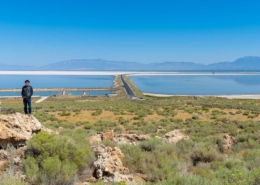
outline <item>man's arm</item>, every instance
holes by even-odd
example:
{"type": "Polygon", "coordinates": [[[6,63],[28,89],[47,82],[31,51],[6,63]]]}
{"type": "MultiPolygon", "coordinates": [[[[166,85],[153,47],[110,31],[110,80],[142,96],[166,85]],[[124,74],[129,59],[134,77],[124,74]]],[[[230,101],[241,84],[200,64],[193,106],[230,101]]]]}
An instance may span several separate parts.
{"type": "Polygon", "coordinates": [[[23,97],[24,88],[22,86],[21,96],[23,97]]]}
{"type": "Polygon", "coordinates": [[[31,86],[31,97],[33,94],[33,88],[31,86]]]}

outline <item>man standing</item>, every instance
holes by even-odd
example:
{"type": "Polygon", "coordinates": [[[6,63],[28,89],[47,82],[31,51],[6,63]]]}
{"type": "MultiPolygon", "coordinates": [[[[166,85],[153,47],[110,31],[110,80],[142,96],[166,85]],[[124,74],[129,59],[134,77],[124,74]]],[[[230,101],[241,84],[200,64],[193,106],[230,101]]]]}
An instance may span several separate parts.
{"type": "Polygon", "coordinates": [[[30,83],[30,81],[28,80],[25,81],[25,86],[23,86],[21,94],[23,99],[24,109],[24,113],[30,115],[32,110],[31,105],[31,97],[33,94],[33,88],[29,85],[30,83]]]}

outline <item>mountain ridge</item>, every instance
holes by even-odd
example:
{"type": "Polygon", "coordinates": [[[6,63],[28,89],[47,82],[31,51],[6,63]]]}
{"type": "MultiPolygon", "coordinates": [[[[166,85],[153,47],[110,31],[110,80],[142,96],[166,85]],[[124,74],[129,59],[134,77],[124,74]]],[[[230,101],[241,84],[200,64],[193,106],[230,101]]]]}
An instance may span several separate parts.
{"type": "Polygon", "coordinates": [[[117,61],[113,61],[101,59],[73,59],[50,64],[39,67],[29,66],[12,65],[4,64],[0,63],[0,70],[55,70],[59,71],[66,70],[70,71],[73,70],[86,70],[90,71],[101,70],[121,70],[128,71],[126,70],[143,71],[156,71],[156,70],[160,71],[195,70],[243,70],[241,71],[249,70],[253,71],[260,70],[260,57],[256,56],[247,56],[245,57],[239,58],[232,62],[221,62],[209,64],[203,64],[191,62],[171,62],[169,61],[145,64],[137,62],[117,61]]]}

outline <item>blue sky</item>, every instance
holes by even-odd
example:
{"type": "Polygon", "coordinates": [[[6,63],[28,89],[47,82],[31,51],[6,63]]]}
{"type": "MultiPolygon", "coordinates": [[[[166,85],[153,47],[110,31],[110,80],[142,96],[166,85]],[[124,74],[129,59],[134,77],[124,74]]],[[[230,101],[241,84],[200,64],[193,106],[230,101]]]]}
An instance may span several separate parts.
{"type": "Polygon", "coordinates": [[[170,1],[162,0],[158,1],[134,0],[46,0],[42,1],[6,0],[0,0],[0,63],[34,65],[38,66],[70,59],[86,59],[100,58],[108,60],[125,61],[133,61],[145,63],[169,61],[186,61],[200,63],[210,63],[224,61],[231,61],[244,56],[260,56],[260,2],[247,0],[193,0],[170,1]]]}

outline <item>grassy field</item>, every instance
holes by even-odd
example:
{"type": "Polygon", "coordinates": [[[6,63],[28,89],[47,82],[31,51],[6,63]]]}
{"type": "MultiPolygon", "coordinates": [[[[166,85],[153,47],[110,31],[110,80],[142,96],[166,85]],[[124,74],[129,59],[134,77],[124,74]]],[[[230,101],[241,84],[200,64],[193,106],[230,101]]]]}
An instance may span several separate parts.
{"type": "MultiPolygon", "coordinates": [[[[177,184],[184,185],[215,184],[220,185],[224,184],[259,185],[260,183],[260,100],[240,100],[210,97],[197,98],[191,97],[180,97],[160,98],[150,97],[143,100],[130,100],[123,95],[117,97],[52,97],[39,104],[33,103],[33,114],[47,127],[54,130],[59,127],[64,128],[61,134],[64,140],[73,139],[79,142],[74,146],[75,150],[84,146],[86,155],[82,154],[81,158],[85,160],[85,166],[76,161],[70,161],[74,165],[69,174],[63,174],[70,178],[67,182],[72,182],[76,175],[93,159],[88,142],[90,136],[100,131],[104,132],[112,128],[117,133],[135,130],[138,134],[150,134],[153,139],[141,142],[140,145],[127,145],[119,146],[125,155],[124,164],[135,174],[141,174],[142,178],[137,181],[141,184],[177,184]],[[176,145],[167,144],[155,138],[175,129],[179,129],[191,139],[179,141],[176,145]],[[223,134],[228,134],[236,141],[230,150],[223,150],[223,134]],[[159,126],[164,128],[159,132],[155,132],[159,126]]],[[[22,104],[21,99],[2,99],[2,114],[17,112],[22,112],[22,104]]],[[[43,162],[30,158],[25,163],[27,176],[32,183],[43,183],[46,182],[31,171],[35,166],[43,166],[43,162]]],[[[47,140],[45,135],[40,135],[28,144],[33,147],[33,141],[40,145],[42,139],[47,140]]],[[[44,154],[45,160],[58,160],[53,156],[44,154]]],[[[43,173],[47,173],[46,169],[37,169],[43,173]]],[[[115,145],[109,141],[106,145],[115,145]]],[[[52,141],[59,138],[48,138],[52,141]]]]}

